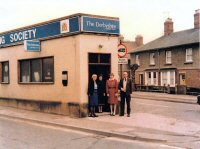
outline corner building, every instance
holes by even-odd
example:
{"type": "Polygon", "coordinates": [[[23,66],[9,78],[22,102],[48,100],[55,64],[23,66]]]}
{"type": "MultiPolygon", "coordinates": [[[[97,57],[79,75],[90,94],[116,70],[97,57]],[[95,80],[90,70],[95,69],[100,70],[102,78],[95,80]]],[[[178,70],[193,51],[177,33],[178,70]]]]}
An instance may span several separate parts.
{"type": "Polygon", "coordinates": [[[76,14],[73,15],[53,20],[33,25],[13,30],[1,33],[0,34],[0,105],[5,106],[9,106],[29,110],[67,115],[79,117],[83,117],[87,116],[87,105],[88,101],[87,90],[89,82],[93,73],[99,74],[103,74],[105,79],[109,78],[109,73],[112,72],[117,75],[118,71],[118,59],[117,50],[119,31],[119,19],[117,18],[84,14],[76,14]],[[39,41],[40,50],[36,52],[37,47],[32,44],[27,48],[24,40],[39,41]]]}

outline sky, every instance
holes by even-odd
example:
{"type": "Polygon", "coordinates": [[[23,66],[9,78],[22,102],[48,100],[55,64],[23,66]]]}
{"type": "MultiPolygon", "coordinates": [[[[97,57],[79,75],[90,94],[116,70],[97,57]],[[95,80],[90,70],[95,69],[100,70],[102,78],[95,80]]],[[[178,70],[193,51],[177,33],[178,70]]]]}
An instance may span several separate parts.
{"type": "Polygon", "coordinates": [[[173,19],[174,25],[174,31],[178,31],[193,28],[194,26],[194,16],[195,10],[200,9],[200,0],[0,0],[0,32],[2,32],[21,27],[54,19],[61,17],[70,15],[76,13],[86,13],[98,15],[110,16],[115,17],[119,17],[120,21],[120,33],[124,36],[125,40],[129,40],[134,41],[136,35],[142,35],[144,39],[144,43],[151,41],[163,35],[164,33],[164,21],[169,17],[173,19]]]}

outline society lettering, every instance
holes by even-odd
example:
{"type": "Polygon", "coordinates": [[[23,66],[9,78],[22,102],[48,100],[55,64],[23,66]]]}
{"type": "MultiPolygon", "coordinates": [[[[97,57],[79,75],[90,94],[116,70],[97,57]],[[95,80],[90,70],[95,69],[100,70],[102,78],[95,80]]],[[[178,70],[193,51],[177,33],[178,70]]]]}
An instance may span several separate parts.
{"type": "MultiPolygon", "coordinates": [[[[28,29],[30,30],[26,30],[18,32],[12,33],[9,35],[10,43],[21,41],[31,39],[35,39],[36,37],[36,29],[28,29]]],[[[2,44],[6,44],[5,36],[0,36],[0,45],[2,44]]]]}
{"type": "Polygon", "coordinates": [[[30,30],[26,30],[24,31],[11,34],[10,35],[10,42],[15,42],[24,40],[31,39],[36,37],[36,29],[32,29],[30,30]]]}

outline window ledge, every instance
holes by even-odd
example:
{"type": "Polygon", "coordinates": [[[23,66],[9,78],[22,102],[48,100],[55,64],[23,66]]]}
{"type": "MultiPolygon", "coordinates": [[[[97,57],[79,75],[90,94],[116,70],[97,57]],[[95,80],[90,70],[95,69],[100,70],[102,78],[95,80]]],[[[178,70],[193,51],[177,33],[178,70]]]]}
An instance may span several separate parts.
{"type": "Polygon", "coordinates": [[[192,61],[188,61],[184,62],[184,64],[192,64],[194,62],[192,61]]]}
{"type": "Polygon", "coordinates": [[[18,82],[19,84],[30,85],[38,84],[39,85],[50,85],[55,83],[53,82],[18,82]]]}
{"type": "Polygon", "coordinates": [[[0,84],[9,84],[9,82],[1,82],[0,84]]]}
{"type": "Polygon", "coordinates": [[[172,65],[172,63],[166,63],[163,65],[172,65]]]}
{"type": "Polygon", "coordinates": [[[151,64],[148,66],[155,66],[155,64],[151,64]]]}

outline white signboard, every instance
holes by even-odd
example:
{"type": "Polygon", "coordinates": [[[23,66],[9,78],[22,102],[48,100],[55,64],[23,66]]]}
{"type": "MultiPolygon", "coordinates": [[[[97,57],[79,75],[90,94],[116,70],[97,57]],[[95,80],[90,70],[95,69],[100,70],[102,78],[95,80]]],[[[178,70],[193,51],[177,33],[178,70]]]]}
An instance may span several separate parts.
{"type": "Polygon", "coordinates": [[[126,58],[118,58],[118,64],[128,64],[128,59],[126,58]]]}

